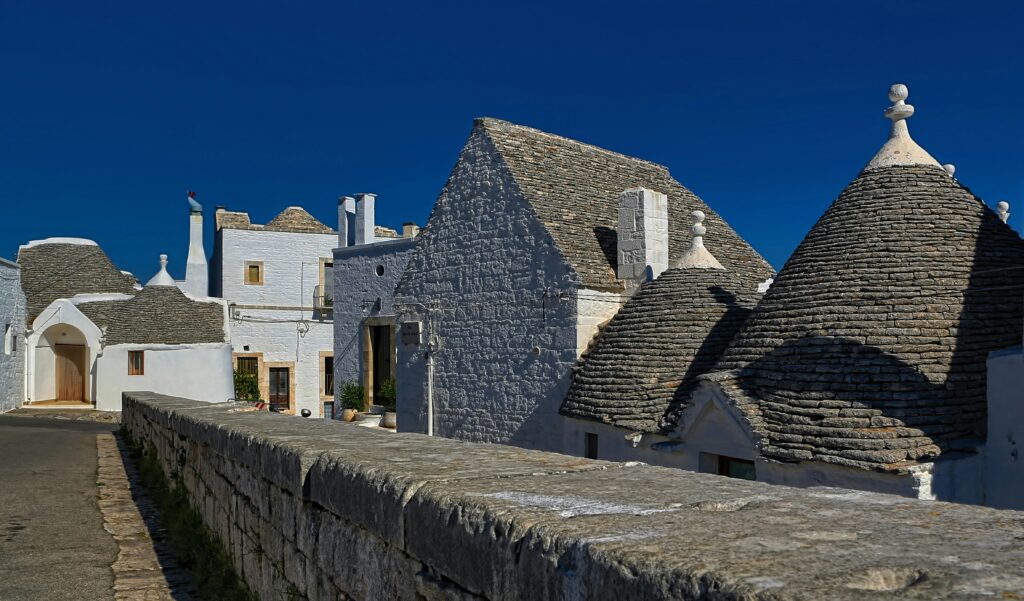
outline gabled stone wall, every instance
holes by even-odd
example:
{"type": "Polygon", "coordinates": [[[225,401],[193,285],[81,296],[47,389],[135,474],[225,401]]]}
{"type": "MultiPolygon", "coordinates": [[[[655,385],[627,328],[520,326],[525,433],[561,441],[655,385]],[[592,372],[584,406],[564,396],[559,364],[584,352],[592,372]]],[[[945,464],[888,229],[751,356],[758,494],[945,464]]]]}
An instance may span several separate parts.
{"type": "Polygon", "coordinates": [[[128,434],[156,456],[166,472],[186,486],[193,504],[229,551],[238,573],[262,600],[393,599],[462,601],[488,599],[570,600],[685,599],[797,600],[1014,598],[1024,592],[1024,514],[838,489],[795,489],[637,464],[615,464],[500,446],[373,431],[352,425],[249,411],[244,404],[209,404],[144,393],[125,393],[123,424],[128,434]]]}
{"type": "Polygon", "coordinates": [[[26,347],[25,331],[26,323],[26,300],[20,282],[20,269],[16,264],[0,259],[0,413],[14,409],[21,405],[24,398],[24,383],[26,347]]]}

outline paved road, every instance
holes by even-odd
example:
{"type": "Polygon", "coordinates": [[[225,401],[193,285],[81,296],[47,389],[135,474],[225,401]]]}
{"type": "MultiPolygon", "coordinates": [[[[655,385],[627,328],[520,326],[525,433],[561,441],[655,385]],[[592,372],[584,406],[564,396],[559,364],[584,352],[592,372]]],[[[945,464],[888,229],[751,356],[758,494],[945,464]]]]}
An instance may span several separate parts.
{"type": "Polygon", "coordinates": [[[112,565],[119,551],[114,539],[103,529],[103,519],[97,504],[97,461],[96,434],[115,430],[118,425],[26,417],[0,417],[0,601],[110,600],[114,598],[112,565]]]}

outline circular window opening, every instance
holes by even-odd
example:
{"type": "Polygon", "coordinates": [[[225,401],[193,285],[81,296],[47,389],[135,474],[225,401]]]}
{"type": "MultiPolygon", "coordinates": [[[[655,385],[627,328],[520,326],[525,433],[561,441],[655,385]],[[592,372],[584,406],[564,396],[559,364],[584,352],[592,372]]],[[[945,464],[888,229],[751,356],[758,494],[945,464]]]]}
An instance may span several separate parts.
{"type": "Polygon", "coordinates": [[[375,272],[377,276],[383,276],[385,272],[385,269],[383,265],[377,265],[375,269],[375,272]]]}

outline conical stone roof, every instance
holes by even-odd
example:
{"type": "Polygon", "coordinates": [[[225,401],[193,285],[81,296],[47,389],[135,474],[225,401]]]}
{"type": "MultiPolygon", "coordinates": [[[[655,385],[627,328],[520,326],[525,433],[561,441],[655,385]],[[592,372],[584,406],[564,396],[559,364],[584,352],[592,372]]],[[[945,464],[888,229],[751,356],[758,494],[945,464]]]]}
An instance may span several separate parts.
{"type": "Polygon", "coordinates": [[[744,279],[723,269],[675,268],[664,272],[655,280],[644,285],[623,307],[602,331],[594,347],[583,359],[561,409],[563,415],[602,422],[635,431],[658,432],[672,428],[694,389],[697,377],[711,369],[742,325],[760,296],[757,292],[758,279],[744,279]]]}
{"type": "Polygon", "coordinates": [[[753,420],[765,456],[785,460],[815,460],[872,469],[895,470],[950,449],[955,440],[983,436],[986,411],[986,359],[989,352],[1020,343],[1024,281],[1024,241],[983,202],[936,165],[910,164],[868,168],[840,194],[798,247],[718,365],[721,370],[740,369],[735,382],[754,403],[742,407],[753,420]]]}

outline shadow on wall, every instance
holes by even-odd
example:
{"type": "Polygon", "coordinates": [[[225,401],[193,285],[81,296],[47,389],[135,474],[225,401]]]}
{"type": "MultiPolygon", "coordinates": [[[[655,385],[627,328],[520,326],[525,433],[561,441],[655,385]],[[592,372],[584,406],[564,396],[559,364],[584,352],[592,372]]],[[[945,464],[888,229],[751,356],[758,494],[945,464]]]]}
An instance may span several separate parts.
{"type": "Polygon", "coordinates": [[[593,229],[597,241],[610,267],[615,271],[618,267],[617,244],[618,237],[617,230],[608,227],[598,226],[593,229]]]}
{"type": "Polygon", "coordinates": [[[682,413],[698,383],[697,377],[711,371],[752,312],[752,308],[740,305],[735,294],[721,286],[708,286],[708,291],[715,300],[726,307],[725,312],[709,331],[694,356],[690,365],[674,393],[671,403],[664,416],[662,425],[667,428],[673,428],[677,426],[682,413]]]}

